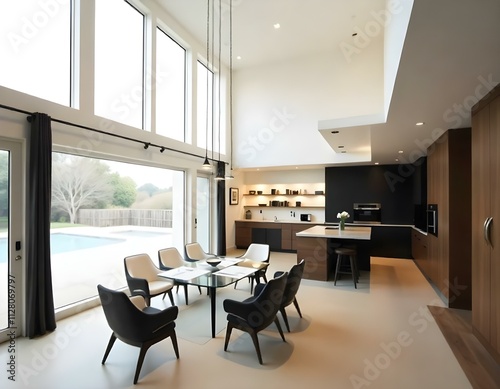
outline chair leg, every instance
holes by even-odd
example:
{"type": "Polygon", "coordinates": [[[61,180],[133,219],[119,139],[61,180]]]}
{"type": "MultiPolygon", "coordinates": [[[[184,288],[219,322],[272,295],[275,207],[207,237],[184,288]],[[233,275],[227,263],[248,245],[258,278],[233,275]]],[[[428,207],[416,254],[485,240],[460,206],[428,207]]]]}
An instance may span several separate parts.
{"type": "Polygon", "coordinates": [[[200,295],[201,293],[201,288],[202,287],[198,286],[199,292],[200,295]]]}
{"type": "Polygon", "coordinates": [[[259,362],[261,365],[263,364],[260,347],[259,344],[257,333],[251,331],[250,334],[256,350],[259,362]]]}
{"type": "Polygon", "coordinates": [[[171,288],[168,292],[168,295],[171,302],[172,306],[176,306],[175,305],[174,301],[173,296],[171,288]]]}
{"type": "Polygon", "coordinates": [[[357,288],[357,280],[356,267],[354,263],[354,258],[352,255],[350,256],[349,257],[350,262],[352,277],[355,288],[356,290],[357,288]]]}
{"type": "Polygon", "coordinates": [[[177,339],[175,330],[174,329],[172,333],[170,336],[174,350],[174,351],[176,355],[177,359],[179,359],[179,352],[177,339]]]}
{"type": "Polygon", "coordinates": [[[334,285],[336,285],[340,268],[340,265],[342,257],[340,254],[337,257],[337,261],[336,266],[334,280],[334,285]]]}
{"type": "Polygon", "coordinates": [[[184,288],[185,300],[187,306],[188,304],[188,291],[187,289],[188,285],[186,284],[184,284],[184,288]]]}
{"type": "Polygon", "coordinates": [[[286,342],[286,340],[280,324],[278,319],[277,316],[276,316],[274,321],[277,327],[283,341],[286,342]]]}
{"type": "Polygon", "coordinates": [[[104,364],[117,338],[116,337],[114,333],[114,331],[111,335],[110,339],[101,363],[104,364]]]}
{"type": "Polygon", "coordinates": [[[298,302],[296,298],[294,298],[293,303],[300,317],[302,318],[302,315],[299,307],[298,302]]]}
{"type": "Polygon", "coordinates": [[[280,311],[282,315],[283,319],[285,323],[286,329],[287,327],[288,332],[290,332],[290,329],[286,312],[285,308],[280,308],[280,311]]]}
{"type": "Polygon", "coordinates": [[[233,326],[231,323],[228,323],[226,331],[224,347],[224,351],[227,351],[227,348],[231,334],[233,326]]]}
{"type": "Polygon", "coordinates": [[[134,384],[138,384],[137,383],[144,359],[147,351],[151,345],[152,344],[143,344],[140,349],[136,370],[134,378],[134,384]]]}

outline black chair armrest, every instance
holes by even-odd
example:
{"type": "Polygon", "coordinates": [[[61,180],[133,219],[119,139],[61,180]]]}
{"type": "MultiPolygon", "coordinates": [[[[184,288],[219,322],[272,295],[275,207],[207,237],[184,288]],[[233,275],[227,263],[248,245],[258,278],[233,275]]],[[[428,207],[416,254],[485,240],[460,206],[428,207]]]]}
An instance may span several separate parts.
{"type": "Polygon", "coordinates": [[[224,300],[223,304],[224,310],[228,313],[239,317],[245,320],[248,320],[248,316],[255,310],[255,306],[254,302],[256,297],[252,297],[243,301],[238,301],[230,299],[224,300]]]}
{"type": "Polygon", "coordinates": [[[173,306],[165,309],[159,312],[152,313],[142,312],[145,316],[145,322],[142,328],[146,327],[150,331],[154,333],[160,330],[167,325],[174,321],[178,316],[178,312],[179,310],[177,306],[173,306]]]}
{"type": "Polygon", "coordinates": [[[127,277],[128,285],[132,296],[133,295],[144,295],[141,293],[145,293],[145,297],[148,297],[150,293],[148,281],[146,279],[130,277],[131,276],[127,277]]]}

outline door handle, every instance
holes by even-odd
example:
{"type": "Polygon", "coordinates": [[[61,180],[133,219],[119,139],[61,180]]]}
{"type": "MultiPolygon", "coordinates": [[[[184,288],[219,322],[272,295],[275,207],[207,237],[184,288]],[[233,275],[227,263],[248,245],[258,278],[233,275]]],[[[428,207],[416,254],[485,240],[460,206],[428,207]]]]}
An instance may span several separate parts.
{"type": "Polygon", "coordinates": [[[491,222],[492,224],[493,218],[491,217],[489,217],[486,222],[485,229],[485,233],[488,245],[489,244],[492,248],[493,246],[493,245],[491,241],[490,232],[491,222]]]}
{"type": "Polygon", "coordinates": [[[483,230],[484,240],[485,240],[487,244],[491,246],[491,243],[489,235],[489,227],[492,219],[491,217],[487,217],[484,222],[483,226],[483,230]]]}

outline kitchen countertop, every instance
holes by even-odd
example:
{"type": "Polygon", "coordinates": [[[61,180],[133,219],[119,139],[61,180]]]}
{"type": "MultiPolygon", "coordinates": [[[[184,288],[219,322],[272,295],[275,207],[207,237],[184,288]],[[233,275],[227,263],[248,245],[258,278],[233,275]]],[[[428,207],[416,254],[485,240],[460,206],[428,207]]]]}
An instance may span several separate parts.
{"type": "Polygon", "coordinates": [[[279,219],[276,221],[272,219],[268,220],[248,219],[240,219],[242,220],[237,220],[235,221],[242,222],[263,223],[274,223],[281,224],[285,223],[294,224],[319,224],[323,225],[325,223],[323,222],[311,222],[296,220],[281,220],[279,219]]]}
{"type": "MultiPolygon", "coordinates": [[[[271,220],[245,219],[235,220],[241,222],[264,223],[279,223],[302,224],[306,224],[326,226],[338,226],[338,223],[327,222],[319,221],[318,222],[312,221],[311,222],[296,220],[282,220],[278,219],[277,221],[271,220]]],[[[403,227],[412,228],[421,233],[427,236],[427,232],[417,228],[413,225],[407,224],[397,224],[385,223],[381,224],[369,223],[364,224],[362,223],[346,223],[346,226],[357,227],[403,227]]]]}
{"type": "Polygon", "coordinates": [[[371,227],[368,227],[347,225],[345,230],[341,231],[333,226],[316,225],[310,228],[300,232],[296,233],[296,237],[308,237],[323,238],[346,239],[367,240],[371,240],[371,227]]]}

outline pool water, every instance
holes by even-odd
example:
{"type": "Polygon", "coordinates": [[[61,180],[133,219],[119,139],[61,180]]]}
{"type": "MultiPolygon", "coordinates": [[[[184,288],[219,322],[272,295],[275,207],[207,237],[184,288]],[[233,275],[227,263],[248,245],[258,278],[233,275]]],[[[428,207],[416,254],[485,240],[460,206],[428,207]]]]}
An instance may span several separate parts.
{"type": "MultiPolygon", "coordinates": [[[[121,243],[126,241],[126,239],[114,238],[107,238],[90,236],[59,233],[51,234],[51,254],[58,254],[66,252],[98,247],[113,244],[121,243]]],[[[8,254],[7,247],[7,238],[0,238],[0,263],[6,263],[8,254]]]]}

